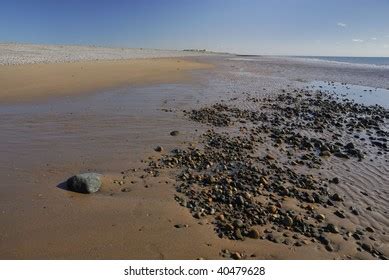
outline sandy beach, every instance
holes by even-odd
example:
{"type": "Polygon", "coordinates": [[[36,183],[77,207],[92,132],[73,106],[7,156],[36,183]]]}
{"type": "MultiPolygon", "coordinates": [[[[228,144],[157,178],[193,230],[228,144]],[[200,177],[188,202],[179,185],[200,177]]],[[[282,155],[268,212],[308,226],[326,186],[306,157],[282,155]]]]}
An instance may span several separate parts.
{"type": "Polygon", "coordinates": [[[96,61],[85,59],[84,49],[67,60],[51,58],[43,52],[41,59],[24,61],[29,46],[24,46],[21,54],[11,45],[7,45],[7,55],[0,56],[0,128],[2,135],[0,142],[0,259],[317,259],[387,259],[389,255],[389,177],[387,140],[388,136],[388,84],[389,69],[315,62],[276,57],[258,57],[249,60],[233,55],[203,55],[185,52],[172,53],[152,51],[125,52],[125,58],[112,51],[96,49],[96,61]],[[103,174],[102,190],[94,194],[80,194],[67,189],[63,184],[70,176],[85,172],[97,172],[103,174]],[[381,107],[345,105],[347,97],[357,100],[379,100],[381,107]],[[296,135],[289,142],[292,132],[298,132],[313,144],[305,149],[296,135]],[[332,108],[337,106],[327,124],[320,108],[332,108]],[[363,127],[346,121],[350,119],[356,120],[367,119],[363,127]],[[318,139],[328,146],[316,144],[318,139]],[[310,183],[302,187],[300,180],[310,183]]]}
{"type": "Polygon", "coordinates": [[[210,65],[174,58],[168,58],[156,59],[135,59],[131,60],[83,62],[40,64],[12,65],[13,66],[0,66],[0,82],[2,85],[2,90],[0,96],[0,101],[30,101],[45,98],[59,96],[67,96],[99,90],[125,86],[131,84],[137,84],[171,82],[184,79],[186,78],[185,71],[210,67],[210,65]]]}

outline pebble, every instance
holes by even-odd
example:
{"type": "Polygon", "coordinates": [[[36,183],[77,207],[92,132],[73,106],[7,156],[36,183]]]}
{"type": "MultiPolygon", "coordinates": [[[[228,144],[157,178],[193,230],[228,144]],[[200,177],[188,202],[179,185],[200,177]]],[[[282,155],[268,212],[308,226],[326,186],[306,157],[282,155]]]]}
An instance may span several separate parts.
{"type": "Polygon", "coordinates": [[[238,219],[236,220],[235,220],[233,224],[234,226],[235,227],[240,228],[244,226],[244,224],[242,220],[238,219]]]}
{"type": "Polygon", "coordinates": [[[163,151],[163,147],[159,146],[157,146],[154,150],[157,152],[162,152],[163,151]]]}
{"type": "Polygon", "coordinates": [[[316,214],[316,218],[318,221],[322,221],[326,219],[324,218],[326,218],[324,214],[318,214],[317,216],[316,214]]]}
{"type": "Polygon", "coordinates": [[[337,210],[333,213],[340,218],[344,219],[345,218],[346,218],[345,214],[341,211],[337,210]]]}
{"type": "Polygon", "coordinates": [[[332,245],[331,244],[327,244],[325,247],[327,251],[332,252],[334,251],[334,249],[332,245]]]}
{"type": "Polygon", "coordinates": [[[361,245],[362,249],[363,249],[368,252],[372,252],[373,250],[372,246],[370,244],[366,243],[362,243],[361,245]]]}
{"type": "Polygon", "coordinates": [[[373,231],[375,230],[371,227],[366,227],[366,231],[370,232],[371,233],[375,232],[373,231]]]}
{"type": "Polygon", "coordinates": [[[275,160],[275,157],[273,155],[269,154],[267,154],[266,157],[266,159],[271,160],[275,160]]]}
{"type": "Polygon", "coordinates": [[[283,220],[283,224],[288,227],[292,226],[293,224],[293,219],[291,217],[287,216],[285,216],[283,220]]]}
{"type": "Polygon", "coordinates": [[[328,224],[326,228],[329,232],[334,233],[339,233],[339,230],[334,224],[330,223],[331,224],[328,224]]]}
{"type": "Polygon", "coordinates": [[[242,259],[242,255],[238,252],[235,252],[231,254],[231,256],[234,260],[238,260],[242,259]]]}
{"type": "Polygon", "coordinates": [[[186,228],[189,226],[186,224],[177,224],[173,226],[176,228],[186,228]]]}
{"type": "Polygon", "coordinates": [[[330,240],[326,237],[324,235],[320,235],[319,240],[322,244],[326,245],[330,244],[330,240]]]}
{"type": "Polygon", "coordinates": [[[259,232],[257,232],[259,231],[255,229],[251,229],[248,233],[248,234],[247,236],[254,239],[258,239],[260,236],[259,232]]]}

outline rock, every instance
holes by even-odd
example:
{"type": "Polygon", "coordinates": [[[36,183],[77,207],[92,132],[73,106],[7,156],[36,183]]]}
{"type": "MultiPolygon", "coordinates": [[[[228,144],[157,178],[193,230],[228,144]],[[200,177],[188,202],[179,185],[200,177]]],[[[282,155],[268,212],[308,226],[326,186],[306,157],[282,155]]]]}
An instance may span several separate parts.
{"type": "Polygon", "coordinates": [[[241,205],[245,203],[245,201],[243,197],[241,196],[237,196],[236,199],[236,203],[239,205],[241,205]]]}
{"type": "Polygon", "coordinates": [[[351,213],[357,216],[359,215],[359,211],[355,208],[354,207],[350,207],[351,213]]]}
{"type": "Polygon", "coordinates": [[[201,218],[201,214],[199,212],[195,212],[197,213],[194,213],[193,217],[197,219],[200,219],[201,218]]]}
{"type": "Polygon", "coordinates": [[[242,257],[240,253],[239,252],[235,252],[231,254],[231,257],[235,260],[240,260],[242,257]]]}
{"type": "Polygon", "coordinates": [[[284,242],[284,239],[280,236],[278,236],[274,238],[273,241],[275,243],[279,243],[277,244],[282,243],[284,242]]]}
{"type": "Polygon", "coordinates": [[[283,220],[282,219],[282,223],[286,226],[289,227],[293,225],[293,219],[289,216],[285,216],[283,220]]]}
{"type": "Polygon", "coordinates": [[[366,231],[370,232],[371,233],[375,232],[373,231],[375,230],[371,227],[366,227],[366,231]]]}
{"type": "Polygon", "coordinates": [[[260,236],[259,232],[255,229],[250,229],[250,230],[247,235],[249,238],[258,239],[260,236]]]}
{"type": "Polygon", "coordinates": [[[330,157],[331,156],[331,152],[329,151],[322,151],[320,154],[320,156],[325,157],[330,157]]]}
{"type": "Polygon", "coordinates": [[[324,214],[318,214],[316,217],[316,218],[318,221],[322,221],[326,219],[324,218],[326,218],[324,214]]]}
{"type": "Polygon", "coordinates": [[[275,160],[275,157],[273,155],[269,154],[267,154],[266,157],[266,159],[271,160],[275,160]]]}
{"type": "Polygon", "coordinates": [[[236,220],[235,219],[233,223],[234,227],[239,228],[243,227],[244,225],[243,221],[239,219],[236,220]]]}
{"type": "Polygon", "coordinates": [[[170,134],[172,136],[178,136],[179,135],[179,131],[175,130],[176,131],[171,131],[170,134]]]}
{"type": "Polygon", "coordinates": [[[328,238],[323,235],[322,235],[320,236],[319,236],[318,240],[324,245],[326,245],[330,244],[330,240],[328,238]]]}
{"type": "Polygon", "coordinates": [[[339,233],[339,230],[334,224],[330,223],[331,224],[328,224],[326,228],[329,232],[334,233],[339,233]]]}
{"type": "Polygon", "coordinates": [[[132,191],[128,188],[121,188],[121,192],[129,192],[132,191]]]}
{"type": "Polygon", "coordinates": [[[268,207],[270,213],[275,214],[276,214],[278,210],[276,206],[272,205],[270,207],[269,205],[269,209],[268,207]]]}
{"type": "Polygon", "coordinates": [[[333,213],[340,218],[344,219],[345,218],[346,218],[343,212],[342,212],[338,210],[337,210],[333,213]]]}
{"type": "Polygon", "coordinates": [[[176,228],[185,228],[189,226],[185,224],[184,224],[177,224],[173,226],[176,228]]]}
{"type": "Polygon", "coordinates": [[[235,230],[235,237],[239,240],[244,240],[244,238],[242,234],[240,229],[239,228],[235,230]]]}
{"type": "Polygon", "coordinates": [[[350,150],[355,149],[355,148],[354,144],[350,142],[350,144],[349,142],[346,146],[345,144],[345,149],[350,150]]]}
{"type": "Polygon", "coordinates": [[[273,242],[275,238],[273,234],[271,233],[270,233],[266,235],[266,239],[273,242]]]}
{"type": "Polygon", "coordinates": [[[340,181],[338,177],[335,177],[329,181],[334,184],[339,184],[340,181]]]}
{"type": "Polygon", "coordinates": [[[351,236],[356,240],[360,240],[361,238],[361,236],[357,233],[353,233],[351,236]]]}
{"type": "Polygon", "coordinates": [[[225,258],[231,258],[231,252],[227,249],[225,249],[221,251],[220,255],[225,258]]]}
{"type": "Polygon", "coordinates": [[[361,248],[368,252],[372,252],[373,250],[372,246],[370,244],[366,243],[362,243],[361,247],[363,247],[361,248]]]}
{"type": "Polygon", "coordinates": [[[222,214],[221,214],[217,216],[216,219],[223,222],[225,219],[224,215],[222,214]]]}
{"type": "Polygon", "coordinates": [[[325,247],[327,251],[331,252],[335,250],[334,249],[332,245],[331,244],[327,244],[325,247]]]}
{"type": "Polygon", "coordinates": [[[98,192],[101,186],[101,179],[100,179],[102,175],[97,173],[82,173],[84,174],[80,174],[70,177],[66,182],[67,187],[71,190],[76,192],[83,193],[93,193],[98,192]]]}
{"type": "Polygon", "coordinates": [[[163,151],[163,147],[159,146],[157,146],[154,150],[157,152],[162,152],[163,151]]]}
{"type": "Polygon", "coordinates": [[[335,193],[331,196],[331,200],[336,201],[343,201],[343,200],[338,193],[335,193]]]}

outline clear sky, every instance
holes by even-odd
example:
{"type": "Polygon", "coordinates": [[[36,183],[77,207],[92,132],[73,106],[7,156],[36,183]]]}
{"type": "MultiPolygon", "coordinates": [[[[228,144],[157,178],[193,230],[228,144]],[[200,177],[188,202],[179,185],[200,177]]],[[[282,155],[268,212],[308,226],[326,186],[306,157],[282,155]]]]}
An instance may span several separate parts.
{"type": "Polygon", "coordinates": [[[87,0],[0,0],[0,42],[17,42],[55,44],[80,44],[109,46],[175,49],[194,48],[249,54],[300,55],[378,56],[389,56],[389,0],[245,0],[87,0]]]}

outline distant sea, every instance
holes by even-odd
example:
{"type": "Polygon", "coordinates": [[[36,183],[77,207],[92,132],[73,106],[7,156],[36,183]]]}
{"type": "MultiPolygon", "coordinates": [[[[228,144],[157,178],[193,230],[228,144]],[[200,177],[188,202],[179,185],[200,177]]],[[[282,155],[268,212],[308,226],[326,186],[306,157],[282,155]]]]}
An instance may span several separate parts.
{"type": "Polygon", "coordinates": [[[389,66],[389,57],[353,57],[323,56],[299,56],[297,57],[302,58],[320,60],[345,63],[360,64],[373,65],[380,66],[389,66]]]}

